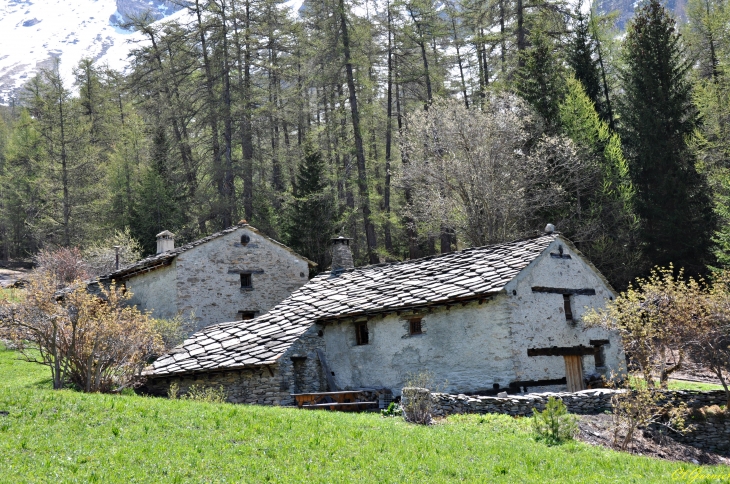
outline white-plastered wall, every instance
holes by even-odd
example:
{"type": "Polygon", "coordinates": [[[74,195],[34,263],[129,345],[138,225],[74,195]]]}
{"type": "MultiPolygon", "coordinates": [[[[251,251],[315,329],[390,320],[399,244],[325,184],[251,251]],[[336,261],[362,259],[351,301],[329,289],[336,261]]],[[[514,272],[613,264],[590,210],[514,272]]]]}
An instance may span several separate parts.
{"type": "Polygon", "coordinates": [[[367,345],[356,345],[355,327],[353,321],[329,323],[324,330],[324,335],[328,362],[335,373],[335,380],[340,388],[389,388],[398,395],[409,375],[424,371],[432,373],[436,389],[448,392],[465,392],[492,389],[495,382],[503,387],[514,379],[512,356],[510,349],[509,310],[506,297],[501,295],[481,304],[475,301],[467,304],[421,313],[423,334],[409,335],[409,320],[413,314],[389,314],[384,318],[377,316],[368,320],[369,341],[367,345]]]}
{"type": "MultiPolygon", "coordinates": [[[[615,295],[609,286],[584,259],[562,240],[557,239],[552,245],[505,287],[512,313],[512,347],[515,365],[514,372],[518,380],[537,380],[561,378],[565,376],[565,364],[562,356],[527,356],[527,350],[531,348],[589,346],[590,340],[610,340],[610,345],[604,347],[606,372],[619,371],[625,367],[623,350],[618,333],[599,328],[587,328],[580,319],[589,307],[601,307],[615,295]],[[532,291],[532,287],[543,287],[577,289],[595,289],[595,296],[571,295],[572,323],[565,318],[563,295],[532,291]],[[570,259],[551,257],[550,253],[559,254],[559,245],[563,250],[563,254],[570,255],[570,259]]],[[[584,374],[596,372],[594,355],[583,356],[584,374]]],[[[552,392],[561,388],[551,387],[552,392]]]]}

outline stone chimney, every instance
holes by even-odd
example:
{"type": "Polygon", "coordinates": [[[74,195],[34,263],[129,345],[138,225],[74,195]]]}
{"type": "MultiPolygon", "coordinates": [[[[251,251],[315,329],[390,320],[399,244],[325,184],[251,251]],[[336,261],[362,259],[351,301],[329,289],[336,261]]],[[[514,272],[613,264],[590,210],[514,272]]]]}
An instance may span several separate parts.
{"type": "Polygon", "coordinates": [[[354,264],[351,250],[349,244],[352,239],[341,236],[337,238],[332,239],[332,258],[331,273],[338,273],[348,269],[354,269],[354,264]]]}
{"type": "Polygon", "coordinates": [[[174,249],[174,234],[166,230],[156,235],[157,243],[157,254],[169,251],[174,249]]]}

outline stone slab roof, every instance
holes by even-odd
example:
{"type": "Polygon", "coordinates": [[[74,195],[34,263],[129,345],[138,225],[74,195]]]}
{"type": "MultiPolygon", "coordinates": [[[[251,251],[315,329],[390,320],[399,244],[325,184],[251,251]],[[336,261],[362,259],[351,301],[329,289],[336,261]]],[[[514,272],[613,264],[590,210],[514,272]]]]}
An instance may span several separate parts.
{"type": "Polygon", "coordinates": [[[501,292],[506,284],[541,254],[559,236],[552,234],[508,243],[469,249],[415,260],[370,266],[348,270],[338,274],[328,273],[320,274],[264,315],[252,320],[223,323],[207,327],[194,334],[181,345],[159,359],[146,369],[143,375],[156,376],[273,364],[308,328],[318,321],[382,313],[402,309],[414,309],[453,302],[485,298],[501,292]]]}
{"type": "Polygon", "coordinates": [[[266,236],[255,228],[247,224],[239,224],[195,241],[162,253],[150,256],[118,270],[108,274],[98,277],[99,281],[124,280],[140,273],[147,272],[169,265],[180,254],[190,250],[198,246],[236,231],[240,228],[246,228],[272,243],[281,247],[307,262],[311,266],[316,266],[317,264],[301,255],[285,245],[271,238],[266,236]]]}

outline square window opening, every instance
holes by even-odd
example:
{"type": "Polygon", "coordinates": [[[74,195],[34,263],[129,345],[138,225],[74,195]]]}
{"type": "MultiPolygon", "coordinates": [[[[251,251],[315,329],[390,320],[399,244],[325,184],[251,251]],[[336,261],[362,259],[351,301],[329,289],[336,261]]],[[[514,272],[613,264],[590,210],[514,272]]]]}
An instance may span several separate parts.
{"type": "Polygon", "coordinates": [[[241,288],[252,288],[252,275],[249,273],[242,273],[241,275],[240,273],[241,288]]]}
{"type": "Polygon", "coordinates": [[[413,335],[422,334],[422,318],[414,318],[409,320],[409,329],[410,335],[413,335]]]}
{"type": "Polygon", "coordinates": [[[367,345],[369,342],[369,334],[367,326],[367,323],[358,323],[355,325],[356,333],[356,345],[367,345]]]}
{"type": "Polygon", "coordinates": [[[242,310],[237,312],[237,320],[251,320],[255,318],[255,311],[244,311],[242,310]]]}
{"type": "Polygon", "coordinates": [[[569,294],[563,294],[564,309],[566,321],[573,321],[573,317],[571,305],[571,295],[569,294]]]}

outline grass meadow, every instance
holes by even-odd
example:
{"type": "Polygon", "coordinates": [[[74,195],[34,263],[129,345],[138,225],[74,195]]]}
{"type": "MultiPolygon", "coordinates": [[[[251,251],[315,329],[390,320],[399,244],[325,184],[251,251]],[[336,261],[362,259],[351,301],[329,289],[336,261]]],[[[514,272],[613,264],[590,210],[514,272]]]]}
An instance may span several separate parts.
{"type": "Polygon", "coordinates": [[[730,467],[700,467],[620,453],[576,442],[550,447],[531,436],[529,419],[515,419],[504,415],[456,416],[429,427],[410,425],[399,418],[383,418],[374,413],[352,414],[245,405],[215,404],[127,395],[85,394],[70,390],[52,391],[47,368],[18,360],[18,354],[0,346],[0,483],[52,482],[153,483],[376,482],[483,482],[598,483],[689,482],[695,476],[693,482],[730,482],[730,467]]]}

